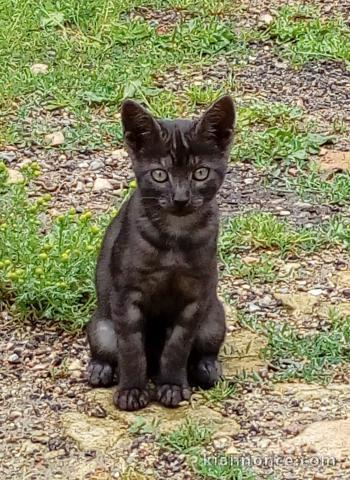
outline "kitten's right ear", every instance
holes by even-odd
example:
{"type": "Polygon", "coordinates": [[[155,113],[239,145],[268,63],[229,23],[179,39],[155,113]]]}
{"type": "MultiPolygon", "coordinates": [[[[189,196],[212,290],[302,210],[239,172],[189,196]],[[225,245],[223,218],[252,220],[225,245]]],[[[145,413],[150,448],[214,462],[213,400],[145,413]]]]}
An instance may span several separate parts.
{"type": "Polygon", "coordinates": [[[127,147],[129,147],[135,153],[141,152],[155,144],[160,138],[160,126],[149,112],[139,104],[132,100],[125,100],[122,105],[121,112],[121,117],[124,133],[124,139],[127,147]]]}

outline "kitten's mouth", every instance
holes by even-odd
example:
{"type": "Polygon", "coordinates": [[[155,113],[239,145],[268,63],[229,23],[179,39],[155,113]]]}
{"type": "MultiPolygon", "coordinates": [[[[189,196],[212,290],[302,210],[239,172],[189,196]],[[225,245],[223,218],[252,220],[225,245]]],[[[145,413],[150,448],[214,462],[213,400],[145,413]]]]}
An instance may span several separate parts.
{"type": "Polygon", "coordinates": [[[169,213],[170,213],[173,215],[181,217],[192,214],[194,212],[195,208],[192,206],[187,206],[183,207],[171,207],[173,208],[169,209],[169,213]]]}

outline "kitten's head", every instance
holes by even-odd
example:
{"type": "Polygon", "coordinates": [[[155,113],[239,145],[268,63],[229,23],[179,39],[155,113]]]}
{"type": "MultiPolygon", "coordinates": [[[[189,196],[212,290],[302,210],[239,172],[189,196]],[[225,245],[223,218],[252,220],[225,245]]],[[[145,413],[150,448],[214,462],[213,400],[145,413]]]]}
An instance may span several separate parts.
{"type": "Polygon", "coordinates": [[[230,147],[232,141],[235,118],[235,111],[232,99],[227,95],[218,100],[198,119],[192,121],[188,120],[162,120],[156,119],[139,104],[131,100],[127,100],[123,103],[121,111],[125,143],[131,158],[139,189],[143,200],[172,214],[182,216],[193,212],[207,202],[213,199],[222,183],[225,175],[230,147]]]}

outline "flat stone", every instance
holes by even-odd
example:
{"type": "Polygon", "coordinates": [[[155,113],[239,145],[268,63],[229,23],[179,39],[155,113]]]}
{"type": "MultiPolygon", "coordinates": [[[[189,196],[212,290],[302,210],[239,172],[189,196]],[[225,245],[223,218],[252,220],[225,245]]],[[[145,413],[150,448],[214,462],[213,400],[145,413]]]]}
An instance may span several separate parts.
{"type": "Polygon", "coordinates": [[[21,183],[24,181],[24,177],[20,171],[13,169],[8,169],[7,172],[8,176],[7,181],[8,184],[12,184],[21,183]]]}
{"type": "Polygon", "coordinates": [[[62,131],[58,131],[56,132],[55,132],[45,135],[45,141],[52,146],[57,146],[61,145],[65,142],[65,138],[63,133],[62,131]]]}
{"type": "Polygon", "coordinates": [[[107,190],[113,190],[113,187],[111,183],[108,179],[101,178],[97,178],[94,183],[92,190],[96,192],[107,190]]]}
{"type": "Polygon", "coordinates": [[[338,460],[350,457],[350,418],[342,420],[326,421],[315,422],[309,425],[297,436],[284,442],[285,446],[301,447],[304,449],[308,449],[316,454],[334,458],[338,460]]]}
{"type": "Polygon", "coordinates": [[[333,275],[331,279],[337,286],[346,288],[350,288],[350,270],[342,270],[333,275]]]}
{"type": "Polygon", "coordinates": [[[33,74],[36,75],[40,75],[47,74],[48,70],[48,65],[46,64],[39,63],[31,65],[30,69],[33,74]]]}
{"type": "Polygon", "coordinates": [[[73,412],[64,413],[61,418],[65,433],[76,442],[79,448],[84,451],[96,450],[114,455],[121,452],[127,445],[132,443],[133,438],[130,428],[140,421],[156,429],[158,433],[164,434],[175,430],[183,424],[184,420],[188,418],[204,426],[210,427],[214,433],[219,432],[223,435],[236,435],[240,429],[239,424],[232,418],[224,417],[218,412],[204,405],[197,405],[193,408],[189,403],[176,409],[165,408],[158,404],[151,404],[141,411],[133,412],[127,412],[117,409],[112,401],[113,389],[94,389],[87,393],[87,400],[92,408],[100,407],[107,413],[106,418],[97,418],[89,416],[85,413],[73,412]]]}
{"type": "Polygon", "coordinates": [[[312,289],[308,291],[309,294],[315,296],[319,296],[325,293],[325,291],[321,289],[317,288],[313,289],[312,289]]]}
{"type": "Polygon", "coordinates": [[[262,371],[266,366],[266,362],[261,356],[261,351],[267,344],[267,338],[249,330],[239,330],[241,331],[228,333],[226,337],[225,342],[221,350],[220,357],[224,376],[230,378],[240,373],[247,372],[262,371]]]}
{"type": "Polygon", "coordinates": [[[344,384],[335,384],[326,386],[318,384],[290,383],[280,383],[274,385],[274,390],[285,396],[285,395],[294,397],[298,400],[304,401],[308,401],[321,400],[329,398],[339,398],[340,395],[350,396],[350,385],[344,384]]]}
{"type": "Polygon", "coordinates": [[[5,161],[3,162],[9,163],[14,162],[12,161],[16,160],[16,154],[13,152],[0,152],[0,160],[5,161]]]}
{"type": "Polygon", "coordinates": [[[293,311],[296,315],[301,314],[312,314],[315,306],[318,302],[318,299],[314,296],[309,294],[303,293],[278,293],[274,293],[275,298],[281,302],[283,306],[293,311]]]}
{"type": "Polygon", "coordinates": [[[95,171],[96,170],[98,170],[103,169],[105,165],[104,164],[101,160],[95,160],[91,163],[90,168],[95,171]]]}
{"type": "Polygon", "coordinates": [[[325,155],[320,158],[319,161],[320,170],[324,172],[330,172],[328,173],[337,172],[345,172],[350,171],[350,151],[336,151],[326,150],[325,155]]]}

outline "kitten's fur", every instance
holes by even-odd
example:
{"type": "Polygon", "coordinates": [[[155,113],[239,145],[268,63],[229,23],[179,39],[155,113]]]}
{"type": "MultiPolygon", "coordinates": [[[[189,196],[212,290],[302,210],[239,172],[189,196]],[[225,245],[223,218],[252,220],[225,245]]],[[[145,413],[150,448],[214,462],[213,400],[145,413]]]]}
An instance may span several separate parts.
{"type": "MultiPolygon", "coordinates": [[[[91,386],[106,386],[112,384],[115,373],[119,380],[119,389],[114,398],[115,405],[124,410],[135,410],[146,406],[149,401],[147,384],[150,377],[156,382],[158,401],[167,406],[173,406],[190,397],[190,384],[206,388],[213,387],[221,374],[217,357],[225,335],[225,319],[223,307],[217,296],[217,263],[218,209],[215,196],[224,179],[233,132],[235,115],[233,102],[228,95],[215,102],[198,120],[157,120],[136,102],[127,99],[121,107],[125,141],[137,180],[137,189],[107,230],[97,264],[96,281],[98,301],[97,309],[88,327],[88,335],[91,351],[91,360],[88,373],[91,386]],[[209,169],[208,179],[195,180],[192,173],[201,166],[209,169]],[[159,184],[152,176],[165,174],[150,172],[161,169],[167,173],[168,179],[159,184]]],[[[207,170],[202,170],[194,175],[205,176],[207,170]]]]}

